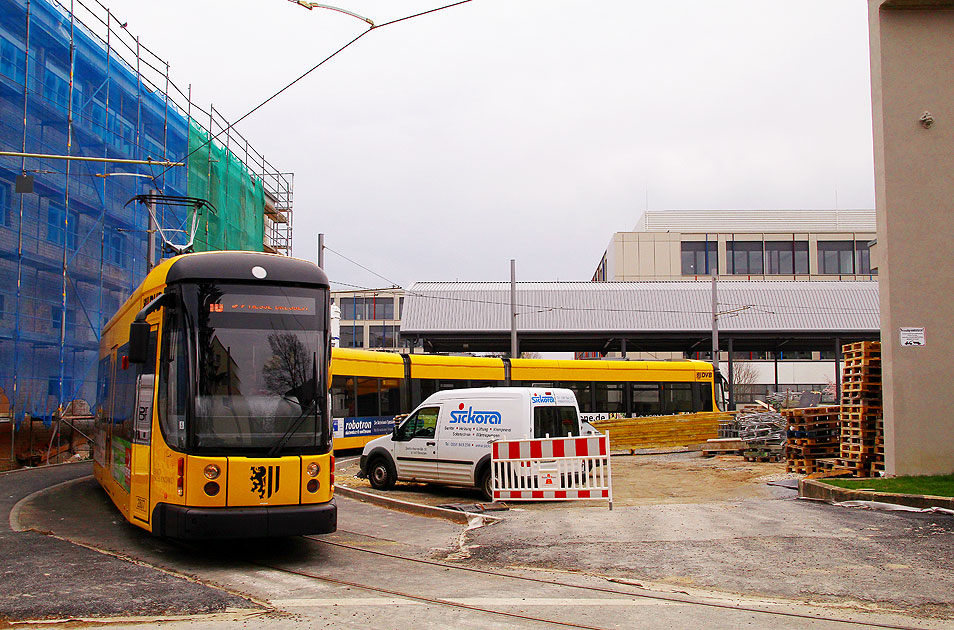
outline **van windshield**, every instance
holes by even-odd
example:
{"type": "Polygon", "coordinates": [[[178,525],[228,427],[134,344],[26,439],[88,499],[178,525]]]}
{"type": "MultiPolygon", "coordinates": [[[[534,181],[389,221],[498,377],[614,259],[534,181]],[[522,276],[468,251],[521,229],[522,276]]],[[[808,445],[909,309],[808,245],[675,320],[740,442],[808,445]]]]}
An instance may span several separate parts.
{"type": "Polygon", "coordinates": [[[569,406],[538,406],[533,408],[534,416],[534,438],[557,437],[567,437],[573,435],[580,435],[577,407],[569,406]]]}

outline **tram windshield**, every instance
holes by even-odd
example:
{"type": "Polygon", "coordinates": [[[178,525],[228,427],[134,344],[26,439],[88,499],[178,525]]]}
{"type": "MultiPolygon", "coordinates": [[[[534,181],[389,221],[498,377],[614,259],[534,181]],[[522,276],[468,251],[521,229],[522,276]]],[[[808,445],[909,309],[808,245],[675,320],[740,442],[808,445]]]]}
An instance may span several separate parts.
{"type": "Polygon", "coordinates": [[[327,293],[319,289],[267,286],[204,283],[183,286],[184,317],[190,340],[195,344],[196,367],[193,416],[189,436],[190,450],[198,452],[272,455],[326,452],[330,447],[330,424],[327,420],[326,346],[324,333],[327,293]]]}

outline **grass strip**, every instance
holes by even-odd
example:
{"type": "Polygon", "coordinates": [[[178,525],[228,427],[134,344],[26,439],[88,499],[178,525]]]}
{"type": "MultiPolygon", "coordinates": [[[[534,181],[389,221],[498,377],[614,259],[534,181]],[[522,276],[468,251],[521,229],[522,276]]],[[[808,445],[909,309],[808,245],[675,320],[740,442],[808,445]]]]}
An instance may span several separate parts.
{"type": "Polygon", "coordinates": [[[941,475],[937,476],[909,476],[875,479],[820,479],[819,481],[842,488],[857,490],[863,489],[881,492],[903,494],[928,495],[946,497],[954,497],[954,475],[941,475]]]}

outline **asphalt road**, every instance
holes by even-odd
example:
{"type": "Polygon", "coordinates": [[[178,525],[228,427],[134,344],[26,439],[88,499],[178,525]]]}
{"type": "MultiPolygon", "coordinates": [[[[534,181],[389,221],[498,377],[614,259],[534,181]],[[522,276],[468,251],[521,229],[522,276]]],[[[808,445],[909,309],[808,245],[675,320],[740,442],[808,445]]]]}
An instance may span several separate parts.
{"type": "Polygon", "coordinates": [[[905,614],[954,616],[954,516],[854,509],[789,498],[769,500],[628,507],[608,511],[604,508],[567,508],[559,519],[542,519],[532,512],[512,512],[501,524],[474,532],[470,538],[473,561],[503,566],[530,566],[622,578],[658,588],[696,589],[793,600],[855,605],[863,609],[897,610],[905,614]]]}
{"type": "MultiPolygon", "coordinates": [[[[118,512],[105,510],[102,500],[97,502],[99,508],[94,514],[82,507],[90,492],[92,465],[87,462],[10,472],[0,475],[0,574],[3,586],[0,590],[0,621],[155,615],[164,617],[214,614],[237,608],[255,608],[254,603],[225,591],[132,561],[136,554],[125,556],[105,554],[63,539],[58,531],[66,528],[86,530],[86,542],[94,542],[97,531],[116,527],[118,512]],[[27,515],[24,523],[19,517],[33,513],[36,500],[44,511],[42,524],[27,515]],[[44,502],[42,497],[58,498],[52,505],[44,502]],[[53,494],[44,494],[44,488],[53,488],[53,494]],[[18,531],[16,525],[27,527],[28,531],[18,531]]],[[[105,499],[105,494],[94,487],[93,491],[105,499]]]]}
{"type": "MultiPolygon", "coordinates": [[[[31,496],[14,510],[15,522],[36,532],[0,531],[0,546],[7,596],[0,598],[0,610],[10,619],[98,617],[116,622],[124,615],[165,618],[164,628],[282,627],[495,628],[585,627],[598,629],[693,627],[851,628],[864,626],[954,628],[954,571],[954,517],[851,510],[792,500],[788,492],[768,500],[617,508],[553,505],[551,510],[511,510],[499,524],[471,530],[447,521],[401,513],[339,497],[339,532],[313,540],[305,538],[185,545],[159,539],[125,523],[100,489],[79,471],[76,480],[31,496]],[[99,553],[67,541],[92,545],[109,553],[99,553]]],[[[17,492],[8,493],[8,477],[0,476],[4,507],[10,507],[17,492]]]]}

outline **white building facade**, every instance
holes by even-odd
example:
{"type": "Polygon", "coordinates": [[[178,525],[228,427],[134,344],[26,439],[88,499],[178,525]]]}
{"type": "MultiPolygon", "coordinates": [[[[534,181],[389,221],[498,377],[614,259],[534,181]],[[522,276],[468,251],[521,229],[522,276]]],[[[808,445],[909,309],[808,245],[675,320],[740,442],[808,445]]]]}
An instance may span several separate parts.
{"type": "Polygon", "coordinates": [[[374,349],[407,352],[406,347],[402,347],[399,336],[404,300],[404,290],[400,288],[388,288],[351,291],[332,291],[332,301],[340,310],[340,347],[347,348],[374,349]]]}
{"type": "Polygon", "coordinates": [[[741,210],[737,211],[649,211],[643,214],[633,231],[614,234],[592,278],[596,281],[650,281],[707,279],[715,273],[726,280],[873,280],[876,274],[871,265],[869,243],[876,238],[875,215],[873,210],[778,210],[774,211],[741,210]]]}

